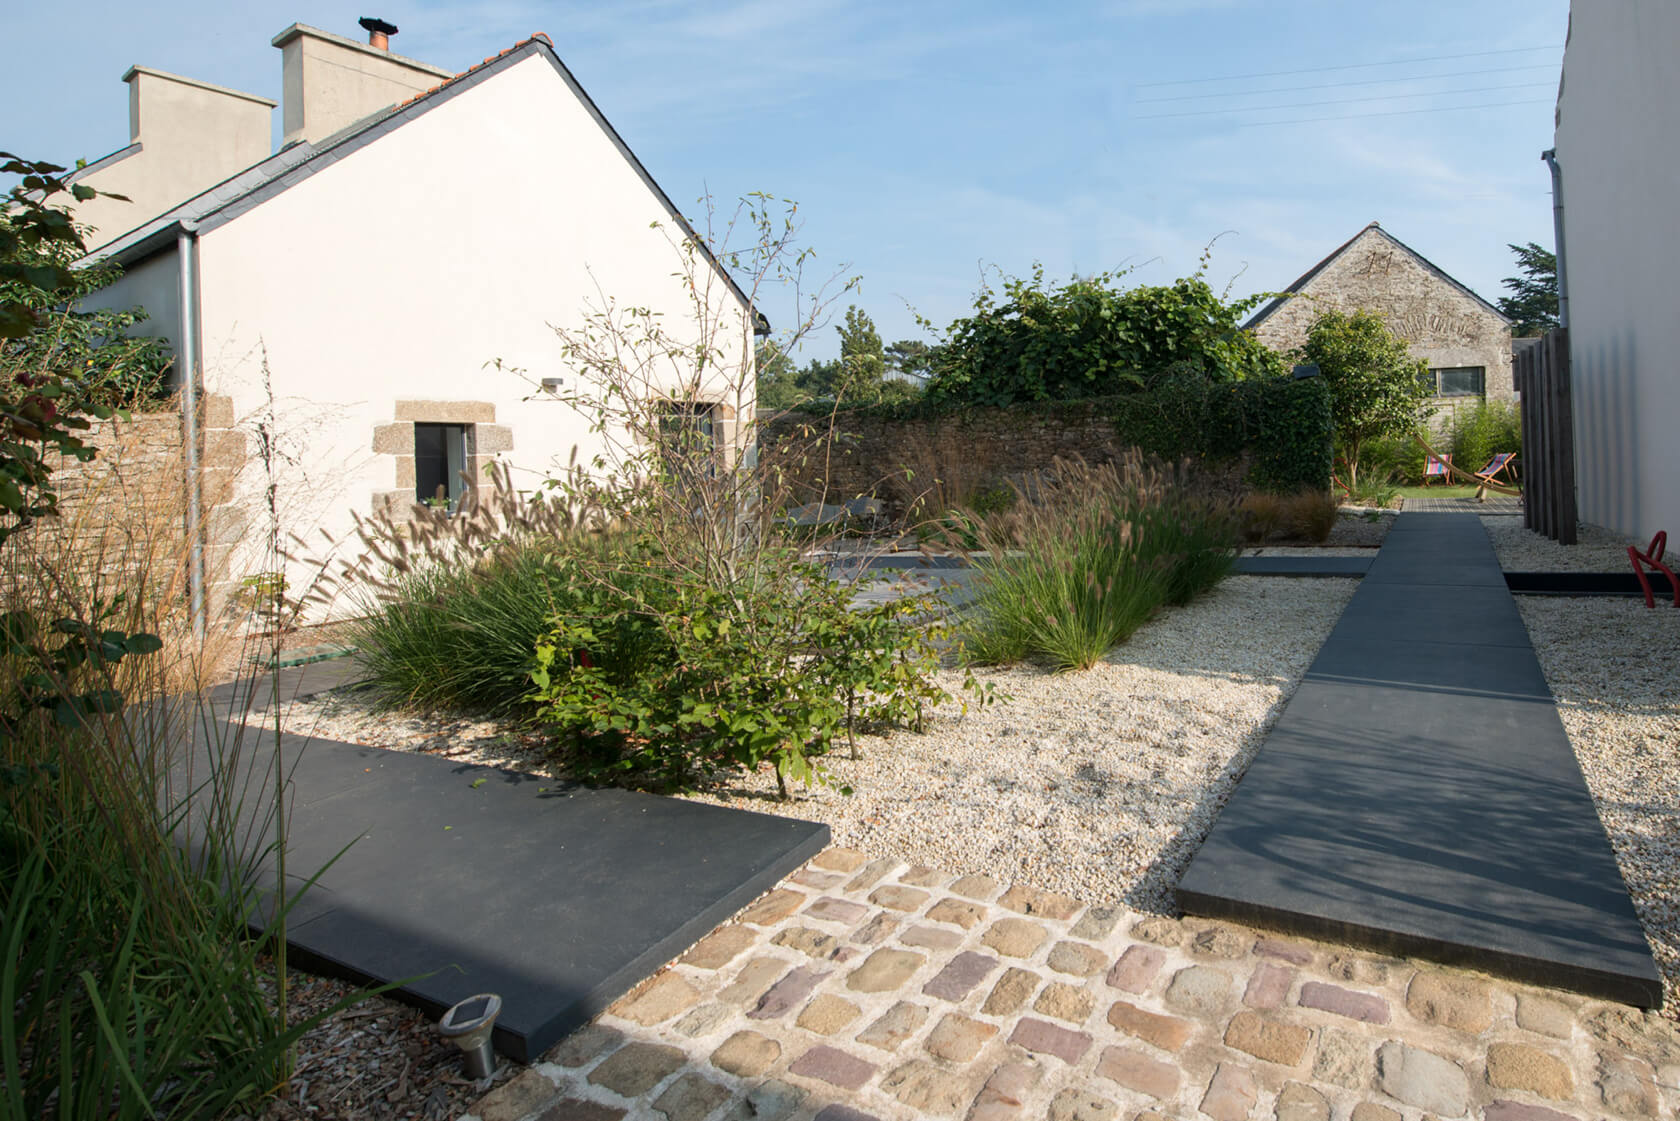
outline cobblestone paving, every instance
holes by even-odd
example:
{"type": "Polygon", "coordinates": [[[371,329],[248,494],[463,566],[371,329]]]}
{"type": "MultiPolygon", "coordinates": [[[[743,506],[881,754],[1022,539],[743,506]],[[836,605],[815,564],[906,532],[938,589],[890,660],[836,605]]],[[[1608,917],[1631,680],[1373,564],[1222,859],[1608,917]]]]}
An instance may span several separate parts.
{"type": "Polygon", "coordinates": [[[1429,1121],[1470,1118],[1488,1121],[1666,1121],[1680,1105],[1680,1032],[1654,1014],[1423,963],[1393,959],[1203,920],[1141,915],[976,876],[960,877],[833,847],[472,1109],[479,1121],[905,1121],[926,1116],[991,1121],[1429,1121]]]}

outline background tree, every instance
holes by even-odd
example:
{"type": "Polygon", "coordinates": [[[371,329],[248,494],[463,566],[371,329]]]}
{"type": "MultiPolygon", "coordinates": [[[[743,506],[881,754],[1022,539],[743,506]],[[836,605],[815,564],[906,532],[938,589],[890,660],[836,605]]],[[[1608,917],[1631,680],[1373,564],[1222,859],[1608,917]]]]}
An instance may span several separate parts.
{"type": "Polygon", "coordinates": [[[758,344],[755,357],[755,368],[757,379],[756,403],[759,408],[774,409],[786,409],[798,403],[800,396],[796,382],[798,371],[793,361],[774,340],[766,339],[758,344]]]}
{"type": "Polygon", "coordinates": [[[1497,305],[1500,311],[1513,321],[1512,333],[1520,337],[1541,335],[1559,326],[1559,298],[1556,255],[1531,241],[1526,246],[1508,245],[1516,256],[1521,276],[1506,277],[1501,284],[1513,294],[1498,298],[1497,305]]]}
{"type": "Polygon", "coordinates": [[[1298,354],[1300,362],[1316,364],[1331,390],[1337,452],[1347,463],[1349,488],[1357,487],[1361,451],[1372,441],[1409,434],[1423,421],[1423,407],[1430,395],[1427,363],[1410,355],[1405,341],[1390,331],[1380,313],[1360,309],[1350,315],[1334,310],[1316,320],[1298,354]]]}
{"type": "Polygon", "coordinates": [[[932,375],[939,348],[921,340],[903,339],[888,345],[883,350],[889,374],[919,386],[924,385],[932,375]]]}
{"type": "Polygon", "coordinates": [[[850,305],[846,311],[843,324],[835,327],[840,339],[840,361],[845,377],[866,391],[878,383],[885,372],[886,366],[882,341],[872,319],[856,305],[850,305]]]}
{"type": "MultiPolygon", "coordinates": [[[[838,402],[854,405],[907,401],[920,395],[920,386],[887,376],[890,367],[887,351],[871,318],[856,305],[849,306],[842,322],[835,327],[841,345],[838,359],[812,359],[802,368],[796,367],[788,354],[770,342],[760,344],[758,352],[759,406],[782,410],[814,402],[838,402]]],[[[926,351],[926,344],[914,344],[926,351]]]]}

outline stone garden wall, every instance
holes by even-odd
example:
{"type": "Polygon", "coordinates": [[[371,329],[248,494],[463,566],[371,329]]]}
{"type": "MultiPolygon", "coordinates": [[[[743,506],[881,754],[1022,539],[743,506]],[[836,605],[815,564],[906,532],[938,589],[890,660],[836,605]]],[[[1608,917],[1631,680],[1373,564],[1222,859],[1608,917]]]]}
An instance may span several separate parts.
{"type": "Polygon", "coordinates": [[[795,413],[761,417],[759,435],[762,456],[786,470],[793,481],[796,500],[838,502],[870,494],[885,499],[894,515],[903,513],[919,493],[937,488],[943,506],[1018,482],[1060,457],[1080,456],[1092,463],[1110,462],[1118,452],[1113,420],[1102,403],[1060,403],[1054,411],[976,409],[947,416],[907,417],[843,413],[834,424],[835,440],[824,446],[829,427],[827,416],[795,413]]]}
{"type": "MultiPolygon", "coordinates": [[[[183,429],[179,410],[134,414],[130,420],[95,421],[83,438],[98,454],[87,463],[61,457],[54,462],[53,485],[59,496],[60,516],[39,522],[30,532],[41,536],[40,546],[66,552],[90,576],[96,569],[108,583],[121,578],[124,568],[144,564],[155,573],[163,559],[179,560],[186,543],[186,480],[183,429]]],[[[249,529],[249,514],[235,501],[236,483],[248,460],[247,435],[236,426],[231,398],[209,394],[200,403],[201,508],[205,541],[205,570],[213,603],[227,592],[229,555],[249,529]]]]}

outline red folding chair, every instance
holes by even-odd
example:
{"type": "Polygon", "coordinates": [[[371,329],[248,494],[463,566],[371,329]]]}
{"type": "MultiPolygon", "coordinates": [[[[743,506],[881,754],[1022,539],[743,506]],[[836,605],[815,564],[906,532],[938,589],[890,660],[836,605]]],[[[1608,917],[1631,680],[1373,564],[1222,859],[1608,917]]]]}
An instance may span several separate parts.
{"type": "Polygon", "coordinates": [[[1438,455],[1431,453],[1426,453],[1426,460],[1423,473],[1423,486],[1429,486],[1432,479],[1442,479],[1445,485],[1450,485],[1451,469],[1451,461],[1452,457],[1450,453],[1438,455]]]}
{"type": "Polygon", "coordinates": [[[1674,606],[1680,609],[1680,583],[1671,569],[1661,562],[1666,548],[1667,531],[1659,531],[1652,540],[1647,550],[1642,554],[1633,544],[1627,547],[1630,560],[1643,591],[1647,608],[1655,608],[1655,602],[1652,588],[1641,562],[1665,574],[1674,593],[1674,606]]]}

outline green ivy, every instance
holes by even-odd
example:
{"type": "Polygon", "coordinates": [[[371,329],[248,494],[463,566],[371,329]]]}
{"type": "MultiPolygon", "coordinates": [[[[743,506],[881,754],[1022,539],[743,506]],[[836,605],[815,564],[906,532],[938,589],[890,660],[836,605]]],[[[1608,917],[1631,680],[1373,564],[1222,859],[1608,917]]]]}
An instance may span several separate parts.
{"type": "Polygon", "coordinates": [[[957,320],[947,329],[926,395],[947,405],[1006,406],[1029,401],[1081,399],[1143,389],[1153,376],[1177,364],[1191,363],[1219,382],[1281,374],[1283,360],[1240,326],[1244,317],[1265,294],[1227,305],[1198,274],[1163,286],[1119,287],[1120,273],[1103,273],[1047,288],[1041,266],[1036,266],[1030,278],[1004,278],[1001,298],[984,286],[976,297],[974,314],[957,320]]]}
{"type": "Polygon", "coordinates": [[[1248,481],[1262,490],[1286,492],[1302,489],[1327,490],[1331,478],[1333,429],[1328,390],[1322,378],[1280,378],[1228,383],[1213,382],[1190,371],[1176,371],[1162,379],[1148,392],[1115,399],[1108,404],[1118,442],[1167,460],[1192,459],[1216,463],[1231,462],[1247,454],[1251,460],[1248,481]]]}

